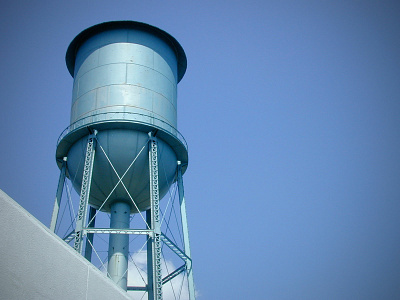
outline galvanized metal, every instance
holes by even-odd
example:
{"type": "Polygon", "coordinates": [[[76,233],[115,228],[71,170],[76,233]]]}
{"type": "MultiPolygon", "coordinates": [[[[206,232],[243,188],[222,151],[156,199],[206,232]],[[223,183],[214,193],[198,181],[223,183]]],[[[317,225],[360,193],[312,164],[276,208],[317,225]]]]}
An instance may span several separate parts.
{"type": "Polygon", "coordinates": [[[153,230],[151,230],[152,226],[152,214],[151,209],[150,209],[146,211],[146,220],[148,227],[151,231],[148,236],[147,241],[146,249],[147,253],[146,252],[147,258],[147,287],[148,299],[154,299],[154,294],[153,277],[154,279],[153,270],[153,238],[152,240],[153,234],[153,230]]]}
{"type": "MultiPolygon", "coordinates": [[[[89,127],[99,131],[98,140],[106,150],[119,172],[137,151],[137,147],[146,139],[149,131],[156,131],[159,140],[160,162],[165,167],[166,175],[158,182],[161,199],[167,192],[170,182],[174,182],[175,168],[173,161],[179,160],[188,161],[186,143],[177,129],[177,85],[186,71],[186,56],[180,44],[169,34],[155,27],[142,23],[129,21],[106,22],[86,29],[73,40],[68,49],[66,56],[67,66],[74,79],[70,126],[58,143],[56,157],[68,156],[68,174],[78,174],[82,172],[82,167],[79,163],[89,127]],[[128,139],[134,143],[127,143],[128,139]]],[[[137,169],[129,171],[124,182],[129,192],[138,204],[139,210],[144,211],[150,207],[150,196],[148,184],[145,167],[148,158],[144,155],[137,164],[137,169]],[[135,175],[142,170],[145,172],[140,177],[135,175]]],[[[101,206],[104,194],[108,194],[113,187],[112,183],[116,175],[111,171],[105,158],[100,155],[96,158],[93,179],[93,186],[89,204],[96,208],[101,206]],[[103,178],[110,178],[106,182],[103,178]]],[[[112,195],[108,203],[102,210],[109,212],[112,202],[127,197],[126,191],[120,185],[112,195]]],[[[73,187],[79,192],[82,182],[78,176],[76,180],[72,175],[73,187]]],[[[131,213],[137,212],[136,207],[132,207],[131,213]]]]}
{"type": "Polygon", "coordinates": [[[161,234],[161,239],[164,243],[166,245],[178,256],[184,261],[187,262],[187,261],[191,261],[190,257],[183,251],[170,239],[165,235],[163,234],[161,234]]]}
{"type": "MultiPolygon", "coordinates": [[[[183,231],[184,247],[185,254],[190,258],[191,256],[188,225],[187,218],[186,209],[186,205],[184,195],[183,181],[182,174],[182,163],[178,160],[177,173],[177,178],[179,197],[181,214],[182,230],[183,231]]],[[[189,300],[195,300],[195,290],[192,265],[192,260],[186,260],[186,264],[188,280],[189,296],[189,300]]]]}
{"type": "Polygon", "coordinates": [[[151,266],[153,275],[152,284],[153,300],[163,300],[162,287],[162,272],[161,261],[162,257],[161,248],[161,234],[160,211],[159,201],[160,201],[159,189],[158,154],[157,138],[152,137],[150,132],[149,151],[149,163],[151,208],[151,228],[153,231],[153,236],[151,237],[152,253],[152,260],[150,265],[149,261],[148,270],[151,266]]]}
{"type": "Polygon", "coordinates": [[[83,238],[82,231],[86,224],[86,217],[88,205],[90,194],[93,170],[94,165],[95,149],[95,139],[96,131],[93,135],[92,133],[87,140],[86,155],[85,155],[83,175],[80,196],[80,200],[78,213],[76,222],[74,248],[77,252],[81,253],[82,249],[83,238]]]}
{"type": "MultiPolygon", "coordinates": [[[[85,258],[89,261],[91,261],[93,249],[93,243],[94,233],[85,233],[84,231],[84,233],[87,237],[85,249],[85,255],[84,253],[85,258]]],[[[88,224],[88,228],[92,228],[95,227],[96,215],[96,209],[92,207],[90,207],[89,212],[88,224]]]]}
{"type": "Polygon", "coordinates": [[[125,229],[105,228],[86,228],[83,230],[84,234],[88,234],[92,233],[97,234],[122,234],[141,235],[147,235],[152,233],[152,230],[131,229],[125,229]]]}
{"type": "Polygon", "coordinates": [[[75,65],[73,96],[73,102],[71,112],[71,123],[94,113],[121,112],[130,112],[140,114],[143,121],[148,122],[155,116],[176,128],[176,86],[177,80],[174,72],[177,68],[177,61],[172,49],[156,37],[140,30],[123,28],[101,32],[90,38],[77,50],[75,65]],[[158,53],[147,45],[158,43],[158,53]],[[138,40],[142,40],[144,45],[138,44],[138,40]]]}
{"type": "MultiPolygon", "coordinates": [[[[66,54],[67,67],[74,79],[70,125],[63,131],[57,143],[56,160],[61,170],[60,181],[64,175],[70,179],[74,188],[81,195],[75,230],[65,240],[75,239],[74,248],[81,253],[83,238],[87,237],[85,256],[90,260],[93,242],[93,234],[110,234],[108,272],[116,284],[126,290],[147,291],[149,299],[163,299],[162,285],[185,271],[188,275],[190,300],[195,299],[193,277],[182,178],[188,164],[188,151],[186,141],[177,129],[177,84],[185,74],[187,62],[185,54],[179,43],[167,33],[155,27],[143,23],[130,21],[118,21],[99,24],[82,31],[71,43],[66,54]],[[184,240],[184,251],[161,232],[160,202],[172,183],[178,181],[184,240]],[[127,287],[129,240],[129,234],[148,235],[147,245],[148,281],[147,286],[127,287]],[[162,242],[186,263],[162,279],[161,270],[162,242]],[[90,220],[95,218],[95,209],[111,213],[110,228],[92,228],[94,223],[86,225],[86,213],[89,206],[91,210],[90,220]],[[130,214],[146,211],[146,229],[129,229],[130,214]],[[159,166],[162,166],[163,176],[159,176],[159,166]],[[147,144],[149,151],[142,151],[147,144]],[[64,158],[68,160],[68,164],[62,162],[64,158]]],[[[55,229],[63,185],[59,183],[51,227],[55,229]]]]}
{"type": "Polygon", "coordinates": [[[56,228],[59,211],[61,199],[65,181],[66,173],[66,162],[67,158],[65,157],[64,156],[63,160],[59,178],[58,184],[55,201],[51,220],[50,227],[49,227],[51,231],[55,232],[56,228]]]}
{"type": "MultiPolygon", "coordinates": [[[[148,290],[147,286],[128,286],[127,289],[129,291],[146,291],[148,290]]],[[[149,299],[151,299],[150,297],[149,299]]]]}
{"type": "MultiPolygon", "coordinates": [[[[129,235],[125,234],[118,234],[112,233],[109,238],[108,261],[107,271],[110,278],[119,286],[123,289],[127,291],[127,274],[128,266],[129,244],[129,235]]],[[[130,203],[123,201],[113,202],[111,209],[111,213],[110,228],[120,229],[126,229],[130,227],[130,203]]]]}
{"type": "MultiPolygon", "coordinates": [[[[75,229],[71,231],[68,234],[63,237],[63,239],[68,245],[75,237],[75,229]]],[[[84,236],[84,233],[83,234],[84,236]]]]}
{"type": "Polygon", "coordinates": [[[163,279],[163,285],[165,284],[177,276],[186,271],[186,266],[185,264],[181,266],[174,271],[169,274],[165,277],[163,279]]]}

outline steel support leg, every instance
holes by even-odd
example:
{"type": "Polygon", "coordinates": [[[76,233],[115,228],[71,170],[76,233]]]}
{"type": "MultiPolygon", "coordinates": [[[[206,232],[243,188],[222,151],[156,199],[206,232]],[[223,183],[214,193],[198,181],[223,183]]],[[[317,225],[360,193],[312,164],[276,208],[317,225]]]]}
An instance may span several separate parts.
{"type": "Polygon", "coordinates": [[[96,132],[90,135],[88,139],[85,158],[83,174],[80,196],[80,200],[78,214],[76,222],[75,233],[75,237],[74,248],[77,252],[82,253],[82,244],[83,240],[82,231],[86,223],[86,218],[87,212],[88,202],[90,195],[90,189],[94,162],[95,152],[95,138],[96,132]]]}
{"type": "MultiPolygon", "coordinates": [[[[182,174],[182,166],[180,161],[178,161],[177,172],[177,179],[179,195],[180,208],[181,212],[181,218],[183,234],[184,244],[184,251],[187,256],[191,259],[191,254],[190,247],[188,227],[186,210],[186,206],[184,196],[184,192],[182,174]]],[[[195,292],[193,275],[192,264],[191,260],[186,260],[186,264],[188,280],[189,294],[189,300],[195,300],[195,292]]]]}
{"type": "MultiPolygon", "coordinates": [[[[153,276],[153,265],[152,246],[153,244],[151,235],[148,236],[147,245],[147,285],[148,299],[150,300],[154,299],[154,295],[153,276]]],[[[152,228],[151,221],[152,216],[151,209],[150,209],[146,211],[146,221],[150,229],[152,228]]]]}
{"type": "Polygon", "coordinates": [[[67,158],[65,157],[64,157],[61,170],[60,169],[60,174],[56,195],[52,217],[50,225],[50,230],[54,232],[55,232],[58,216],[60,205],[63,190],[65,181],[66,173],[66,162],[67,158]]]}
{"type": "MultiPolygon", "coordinates": [[[[87,236],[86,244],[85,249],[85,255],[84,255],[87,260],[91,262],[92,253],[93,247],[92,248],[94,235],[93,233],[88,233],[87,236]]],[[[93,228],[95,227],[95,223],[96,209],[90,206],[89,215],[89,222],[90,222],[87,227],[89,228],[93,228]],[[94,219],[93,220],[93,221],[90,220],[94,219]]]]}
{"type": "Polygon", "coordinates": [[[158,171],[158,160],[157,139],[151,136],[151,133],[149,133],[150,138],[149,145],[149,165],[150,187],[151,215],[151,228],[153,232],[152,243],[152,266],[148,265],[148,269],[150,266],[152,269],[153,281],[153,289],[154,293],[153,298],[155,300],[163,300],[162,289],[162,279],[161,260],[162,256],[161,251],[161,232],[159,198],[158,171]]]}

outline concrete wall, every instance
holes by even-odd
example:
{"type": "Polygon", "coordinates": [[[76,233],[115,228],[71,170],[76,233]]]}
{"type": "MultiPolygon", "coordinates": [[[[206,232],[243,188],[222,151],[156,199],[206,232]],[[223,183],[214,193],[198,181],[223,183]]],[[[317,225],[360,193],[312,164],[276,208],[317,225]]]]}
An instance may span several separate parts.
{"type": "Polygon", "coordinates": [[[131,299],[128,295],[95,267],[75,251],[2,191],[0,190],[0,294],[0,299],[14,300],[31,299],[78,299],[111,299],[115,300],[124,299],[131,299]]]}

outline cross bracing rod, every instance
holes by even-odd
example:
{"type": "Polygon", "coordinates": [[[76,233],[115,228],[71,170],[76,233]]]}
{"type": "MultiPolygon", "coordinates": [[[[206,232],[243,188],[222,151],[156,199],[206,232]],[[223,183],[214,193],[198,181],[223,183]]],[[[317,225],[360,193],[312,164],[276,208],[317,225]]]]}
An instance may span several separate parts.
{"type": "Polygon", "coordinates": [[[178,247],[166,236],[163,233],[161,236],[162,241],[174,252],[183,260],[186,262],[187,260],[191,261],[191,258],[189,257],[178,247]]]}
{"type": "Polygon", "coordinates": [[[68,244],[73,238],[74,240],[75,234],[75,230],[72,230],[69,234],[64,237],[63,240],[68,244]]]}
{"type": "Polygon", "coordinates": [[[146,221],[143,217],[136,203],[132,197],[129,191],[125,185],[122,180],[136,161],[139,156],[145,148],[148,143],[148,140],[143,146],[131,163],[121,177],[120,175],[119,175],[110,159],[107,154],[106,152],[99,142],[98,143],[99,148],[101,149],[105,157],[109,163],[114,172],[118,178],[118,181],[107,197],[103,202],[103,203],[98,210],[99,211],[101,210],[103,206],[104,206],[111,195],[118,186],[120,184],[122,185],[131,201],[136,209],[137,209],[139,214],[148,227],[149,227],[146,221]]]}
{"type": "Polygon", "coordinates": [[[86,224],[86,217],[89,197],[90,195],[90,189],[94,162],[95,152],[95,142],[97,130],[95,133],[90,135],[88,139],[85,157],[83,174],[82,181],[78,214],[76,222],[75,233],[75,237],[74,248],[77,252],[81,253],[82,249],[83,236],[82,235],[82,230],[86,224]]]}
{"type": "Polygon", "coordinates": [[[147,286],[143,287],[132,286],[128,286],[127,289],[129,291],[146,291],[148,290],[147,286]]]}
{"type": "MultiPolygon", "coordinates": [[[[163,285],[165,284],[180,274],[186,270],[186,265],[184,264],[163,278],[162,281],[163,285]]],[[[127,289],[129,291],[148,291],[148,286],[128,286],[127,289]]]]}
{"type": "Polygon", "coordinates": [[[186,270],[186,265],[184,264],[173,272],[169,274],[165,277],[164,277],[162,281],[163,283],[164,284],[168,282],[186,270]]]}
{"type": "Polygon", "coordinates": [[[92,233],[97,234],[124,234],[143,235],[147,235],[152,234],[152,230],[131,229],[118,229],[100,228],[85,228],[82,230],[84,234],[92,233]]]}

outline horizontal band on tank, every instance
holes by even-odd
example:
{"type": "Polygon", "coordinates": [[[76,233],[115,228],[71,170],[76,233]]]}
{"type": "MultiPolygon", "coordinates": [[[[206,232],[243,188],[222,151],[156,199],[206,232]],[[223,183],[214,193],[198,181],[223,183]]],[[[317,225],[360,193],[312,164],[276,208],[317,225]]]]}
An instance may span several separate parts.
{"type": "Polygon", "coordinates": [[[187,143],[182,134],[175,128],[167,122],[153,116],[146,114],[141,114],[141,113],[114,111],[116,112],[108,111],[103,113],[93,114],[86,117],[80,119],[69,125],[60,135],[57,141],[57,147],[62,139],[71,132],[83,127],[93,124],[101,123],[106,122],[128,122],[139,123],[147,126],[154,127],[159,130],[166,131],[175,136],[183,144],[187,152],[188,148],[187,143]],[[151,119],[154,123],[144,122],[143,120],[144,118],[151,119]]]}
{"type": "MultiPolygon", "coordinates": [[[[88,135],[95,130],[100,131],[112,129],[124,129],[135,130],[147,133],[156,131],[155,136],[168,144],[174,151],[178,159],[182,164],[182,173],[186,171],[188,163],[188,149],[187,144],[182,134],[176,129],[164,121],[153,118],[151,118],[169,126],[172,131],[167,130],[157,125],[140,121],[136,121],[126,118],[115,118],[114,114],[110,119],[110,113],[104,113],[97,116],[103,115],[104,118],[92,119],[97,115],[92,115],[77,121],[72,124],[65,129],[60,136],[57,142],[56,159],[59,169],[62,165],[63,158],[67,156],[70,149],[74,143],[83,137],[88,135]]],[[[136,113],[117,112],[115,114],[128,114],[133,115],[136,113]]]]}
{"type": "Polygon", "coordinates": [[[66,61],[67,67],[71,75],[74,76],[76,54],[80,46],[91,37],[97,34],[108,30],[119,29],[133,29],[145,31],[150,33],[165,41],[174,51],[177,58],[178,70],[178,82],[182,79],[186,71],[187,65],[187,60],[186,55],[182,47],[176,39],[168,33],[154,26],[145,23],[134,21],[124,20],[126,21],[114,21],[101,23],[93,26],[86,29],[76,36],[69,46],[66,55],[66,61]]]}

